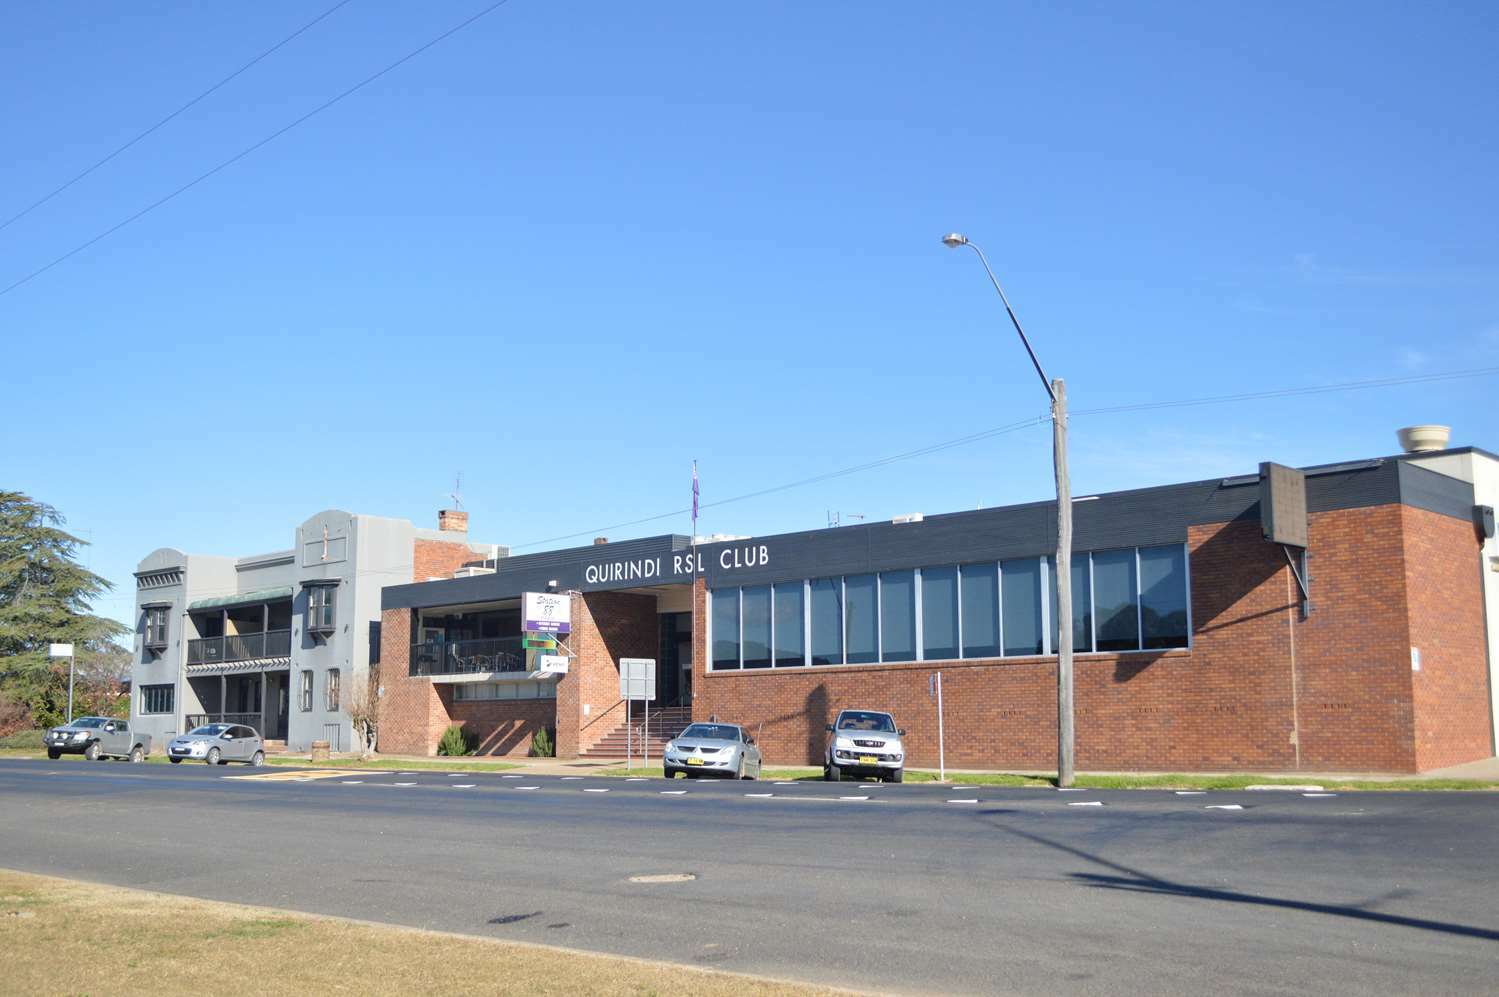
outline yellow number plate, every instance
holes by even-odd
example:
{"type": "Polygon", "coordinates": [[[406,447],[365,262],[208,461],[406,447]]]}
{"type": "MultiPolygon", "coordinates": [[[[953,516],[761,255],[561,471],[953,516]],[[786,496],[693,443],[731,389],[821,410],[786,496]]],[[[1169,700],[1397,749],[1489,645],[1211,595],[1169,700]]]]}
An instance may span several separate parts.
{"type": "Polygon", "coordinates": [[[686,763],[690,766],[697,765],[695,766],[700,766],[704,764],[703,759],[694,757],[686,760],[686,763]]]}
{"type": "Polygon", "coordinates": [[[858,757],[858,763],[861,765],[872,766],[878,764],[878,759],[876,756],[866,755],[858,757]]]}

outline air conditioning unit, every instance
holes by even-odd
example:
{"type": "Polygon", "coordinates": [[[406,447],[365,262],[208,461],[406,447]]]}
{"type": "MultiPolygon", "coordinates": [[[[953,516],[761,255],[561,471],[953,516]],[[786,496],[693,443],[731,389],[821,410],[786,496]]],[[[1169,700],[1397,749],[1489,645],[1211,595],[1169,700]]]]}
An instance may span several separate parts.
{"type": "Polygon", "coordinates": [[[892,518],[891,523],[898,525],[903,524],[918,523],[924,521],[924,514],[917,512],[908,514],[899,515],[892,518]]]}
{"type": "Polygon", "coordinates": [[[469,566],[455,570],[452,575],[453,578],[460,578],[473,577],[483,575],[489,575],[495,573],[495,569],[490,567],[469,566]]]}

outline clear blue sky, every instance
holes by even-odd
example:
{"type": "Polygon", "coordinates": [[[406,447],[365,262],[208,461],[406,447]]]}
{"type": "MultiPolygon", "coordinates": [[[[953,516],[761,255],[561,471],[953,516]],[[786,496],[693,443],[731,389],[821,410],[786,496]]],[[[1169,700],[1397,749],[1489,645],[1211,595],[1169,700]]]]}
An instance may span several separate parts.
{"type": "MultiPolygon", "coordinates": [[[[474,538],[517,545],[686,507],[691,459],[699,460],[705,504],[1042,414],[1046,400],[973,254],[944,250],[938,236],[959,228],[985,247],[1050,373],[1066,377],[1074,409],[1499,365],[1499,215],[1495,202],[1498,10],[1493,3],[1272,5],[1252,11],[1222,5],[597,2],[515,1],[129,227],[0,299],[5,399],[0,482],[56,505],[93,545],[89,562],[120,587],[99,609],[127,618],[135,562],[158,545],[232,555],[288,547],[298,521],[327,506],[433,523],[459,469],[474,538]]],[[[333,3],[161,3],[14,4],[0,46],[0,217],[11,215],[333,3]]],[[[356,0],[0,237],[0,286],[25,275],[485,6],[356,0]]],[[[1263,402],[1074,419],[1073,466],[1077,494],[1249,471],[1264,459],[1303,464],[1390,453],[1400,424],[1450,422],[1456,443],[1499,448],[1494,377],[1263,402]]],[[[1051,493],[1048,429],[1040,427],[704,512],[703,532],[767,533],[824,526],[828,508],[875,518],[1047,498],[1051,493]]],[[[685,515],[610,536],[688,530],[685,515]]]]}

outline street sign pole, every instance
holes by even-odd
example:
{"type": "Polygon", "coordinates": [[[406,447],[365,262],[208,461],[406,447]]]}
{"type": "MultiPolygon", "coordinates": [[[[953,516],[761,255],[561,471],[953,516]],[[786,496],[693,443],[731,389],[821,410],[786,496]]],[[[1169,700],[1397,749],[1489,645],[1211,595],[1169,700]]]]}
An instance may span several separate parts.
{"type": "Polygon", "coordinates": [[[943,722],[942,679],[940,670],[929,678],[929,695],[934,693],[937,706],[937,714],[939,733],[939,782],[945,782],[945,736],[943,722]]]}
{"type": "Polygon", "coordinates": [[[627,695],[626,700],[627,754],[627,769],[633,769],[633,749],[632,732],[631,701],[627,695]]]}
{"type": "Polygon", "coordinates": [[[74,699],[75,656],[69,654],[69,675],[68,696],[67,719],[70,725],[73,719],[74,699]]]}

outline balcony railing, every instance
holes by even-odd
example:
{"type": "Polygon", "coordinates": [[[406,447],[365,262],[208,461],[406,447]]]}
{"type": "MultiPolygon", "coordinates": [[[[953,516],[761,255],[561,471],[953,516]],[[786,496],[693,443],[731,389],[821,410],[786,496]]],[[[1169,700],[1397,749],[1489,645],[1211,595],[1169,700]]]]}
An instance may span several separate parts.
{"type": "Polygon", "coordinates": [[[521,672],[525,670],[525,658],[521,637],[507,637],[458,641],[417,643],[412,646],[409,672],[410,676],[420,676],[498,672],[521,672]]]}
{"type": "Polygon", "coordinates": [[[256,728],[258,733],[263,719],[262,714],[258,713],[210,713],[185,715],[186,727],[189,731],[197,727],[212,723],[240,724],[256,728]]]}
{"type": "Polygon", "coordinates": [[[289,629],[264,632],[188,640],[188,664],[204,664],[253,660],[264,658],[289,656],[291,647],[291,632],[289,629]]]}

